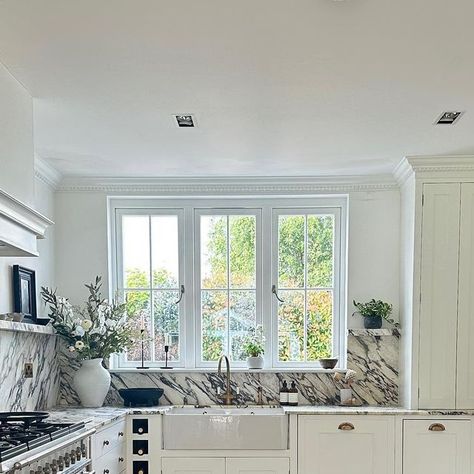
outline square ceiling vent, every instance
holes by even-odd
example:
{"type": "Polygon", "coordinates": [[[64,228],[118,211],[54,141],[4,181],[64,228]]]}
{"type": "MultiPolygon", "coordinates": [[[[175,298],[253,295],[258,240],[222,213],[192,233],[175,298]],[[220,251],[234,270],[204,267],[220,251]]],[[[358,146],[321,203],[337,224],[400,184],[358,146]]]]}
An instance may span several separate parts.
{"type": "Polygon", "coordinates": [[[456,111],[448,111],[450,112],[446,112],[442,113],[435,123],[437,124],[446,125],[451,125],[456,123],[459,119],[463,113],[464,112],[456,111]]]}
{"type": "Polygon", "coordinates": [[[182,114],[178,115],[174,115],[174,118],[178,127],[183,128],[194,128],[196,125],[195,119],[193,115],[191,114],[182,114]]]}

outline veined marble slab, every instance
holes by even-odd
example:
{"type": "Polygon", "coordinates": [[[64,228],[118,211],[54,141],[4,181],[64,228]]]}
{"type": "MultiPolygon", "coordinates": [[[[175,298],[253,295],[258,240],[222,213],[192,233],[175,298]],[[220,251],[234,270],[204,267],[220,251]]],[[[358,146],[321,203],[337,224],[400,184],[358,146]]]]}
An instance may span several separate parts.
{"type": "MultiPolygon", "coordinates": [[[[0,411],[26,411],[47,409],[56,405],[58,396],[60,379],[59,372],[59,362],[57,356],[57,338],[47,333],[34,331],[0,330],[0,384],[1,388],[0,403],[0,411]],[[33,378],[24,378],[24,363],[33,363],[33,378]]],[[[16,325],[31,326],[23,323],[13,323],[16,325]]]]}
{"type": "MultiPolygon", "coordinates": [[[[398,367],[399,337],[398,332],[381,338],[365,331],[362,335],[348,334],[348,367],[355,370],[359,375],[353,388],[355,395],[364,405],[397,406],[399,401],[399,371],[398,367]]],[[[187,372],[170,370],[166,372],[141,372],[133,371],[112,373],[112,385],[106,400],[106,405],[119,405],[123,402],[118,393],[119,388],[148,387],[159,387],[164,389],[164,394],[160,401],[163,405],[182,405],[185,398],[188,404],[209,405],[217,404],[221,401],[217,395],[217,388],[223,386],[223,380],[216,372],[187,372]]],[[[299,391],[300,405],[337,405],[339,401],[339,388],[333,380],[333,374],[329,372],[269,372],[247,371],[232,373],[232,391],[240,390],[236,402],[240,404],[255,404],[258,396],[258,388],[262,386],[264,403],[273,404],[279,402],[279,390],[284,379],[290,384],[294,381],[299,391]]],[[[71,385],[74,372],[79,366],[78,361],[72,359],[68,353],[63,351],[61,357],[61,389],[59,401],[60,405],[79,405],[79,400],[71,385]]]]}

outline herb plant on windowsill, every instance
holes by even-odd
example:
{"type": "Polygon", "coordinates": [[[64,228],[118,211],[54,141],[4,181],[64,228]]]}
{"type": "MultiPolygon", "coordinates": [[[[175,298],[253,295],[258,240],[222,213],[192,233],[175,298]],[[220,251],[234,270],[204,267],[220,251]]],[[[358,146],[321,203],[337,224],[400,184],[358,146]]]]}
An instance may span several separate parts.
{"type": "Polygon", "coordinates": [[[353,303],[357,310],[352,315],[359,314],[364,318],[364,327],[367,329],[378,329],[382,327],[382,320],[384,320],[391,324],[396,328],[400,327],[399,323],[390,318],[393,308],[391,304],[378,300],[372,299],[366,303],[358,303],[353,299],[353,303]]]}
{"type": "Polygon", "coordinates": [[[263,329],[262,325],[258,325],[254,328],[253,328],[244,340],[243,348],[248,357],[247,358],[248,369],[262,369],[264,365],[264,360],[263,356],[264,352],[265,337],[263,333],[263,329]]]}

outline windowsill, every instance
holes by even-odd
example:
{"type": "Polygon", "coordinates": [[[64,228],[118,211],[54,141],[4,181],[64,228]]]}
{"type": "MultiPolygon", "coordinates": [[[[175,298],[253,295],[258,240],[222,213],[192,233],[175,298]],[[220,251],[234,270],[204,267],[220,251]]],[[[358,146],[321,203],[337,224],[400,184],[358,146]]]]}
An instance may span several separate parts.
{"type": "MultiPolygon", "coordinates": [[[[250,373],[254,374],[263,373],[311,373],[332,374],[338,372],[346,372],[347,369],[337,368],[333,369],[313,368],[275,368],[253,369],[249,369],[245,367],[237,367],[231,368],[231,372],[236,373],[250,373]]],[[[147,369],[125,368],[116,368],[108,370],[112,373],[192,373],[217,373],[217,367],[215,368],[177,368],[169,369],[151,368],[147,369]]]]}

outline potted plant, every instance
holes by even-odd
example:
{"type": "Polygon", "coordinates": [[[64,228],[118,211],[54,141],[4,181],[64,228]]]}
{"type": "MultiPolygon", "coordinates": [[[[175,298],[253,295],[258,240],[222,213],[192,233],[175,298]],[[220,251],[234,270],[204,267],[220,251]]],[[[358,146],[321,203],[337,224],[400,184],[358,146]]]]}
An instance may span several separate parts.
{"type": "Polygon", "coordinates": [[[389,323],[398,328],[400,325],[392,319],[390,317],[393,307],[391,304],[378,300],[372,299],[366,303],[358,303],[353,299],[353,303],[357,310],[352,315],[359,314],[364,317],[364,327],[367,329],[378,329],[382,327],[382,320],[386,320],[389,323]]]}
{"type": "Polygon", "coordinates": [[[249,369],[262,369],[264,365],[264,357],[263,359],[264,350],[265,338],[263,334],[263,329],[262,325],[258,325],[254,328],[253,328],[244,340],[243,349],[247,356],[247,363],[249,369]]]}
{"type": "Polygon", "coordinates": [[[85,304],[80,307],[73,307],[66,298],[57,295],[56,291],[42,286],[41,294],[45,304],[49,305],[49,316],[56,333],[67,343],[69,352],[82,361],[81,367],[76,371],[73,381],[73,385],[84,407],[101,407],[110,387],[111,376],[103,365],[103,360],[109,358],[112,353],[121,352],[129,347],[133,341],[133,330],[127,319],[125,304],[120,304],[115,301],[109,302],[101,296],[101,277],[96,277],[95,282],[85,286],[89,291],[89,295],[85,304]]]}

